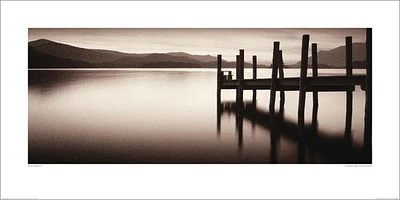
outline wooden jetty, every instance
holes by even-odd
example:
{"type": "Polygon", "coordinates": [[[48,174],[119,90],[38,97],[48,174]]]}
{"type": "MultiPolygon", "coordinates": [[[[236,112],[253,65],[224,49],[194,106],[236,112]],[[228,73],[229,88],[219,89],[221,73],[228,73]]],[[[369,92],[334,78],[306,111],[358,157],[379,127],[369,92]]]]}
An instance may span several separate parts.
{"type": "MultiPolygon", "coordinates": [[[[303,35],[302,42],[300,77],[284,78],[282,51],[279,47],[280,42],[274,42],[273,51],[272,73],[271,78],[257,79],[257,57],[253,56],[253,79],[244,79],[244,49],[239,50],[239,55],[236,56],[236,79],[233,79],[231,73],[226,71],[222,72],[222,56],[218,54],[217,65],[217,112],[219,113],[217,119],[217,128],[220,132],[220,114],[223,110],[221,100],[221,89],[236,89],[236,94],[235,111],[237,114],[237,121],[239,132],[242,127],[240,123],[244,116],[249,116],[243,98],[243,90],[253,90],[252,106],[255,105],[257,94],[257,90],[270,90],[269,117],[264,119],[268,119],[268,127],[266,122],[260,123],[273,132],[279,124],[275,112],[276,91],[280,91],[280,104],[279,113],[283,113],[285,101],[285,91],[299,91],[298,108],[298,120],[295,126],[291,123],[290,127],[297,129],[289,132],[298,132],[296,137],[299,142],[299,157],[304,148],[303,144],[307,144],[312,141],[314,146],[321,146],[314,143],[322,143],[327,140],[318,140],[307,137],[309,130],[304,124],[306,92],[312,92],[313,96],[312,131],[315,135],[316,133],[318,106],[318,92],[346,92],[346,121],[344,137],[350,142],[351,138],[352,113],[353,103],[353,93],[356,86],[361,86],[361,89],[365,91],[365,111],[364,130],[363,159],[367,163],[372,163],[372,58],[372,28],[366,28],[366,75],[353,75],[352,58],[352,37],[346,37],[346,76],[318,76],[317,51],[317,43],[312,43],[312,77],[307,77],[309,42],[309,35],[303,35]]],[[[241,147],[241,136],[239,133],[239,147],[241,147]]],[[[259,112],[251,112],[255,116],[259,115],[259,112]]],[[[280,124],[288,124],[285,121],[280,124]]],[[[256,110],[253,106],[252,110],[256,110]]]]}

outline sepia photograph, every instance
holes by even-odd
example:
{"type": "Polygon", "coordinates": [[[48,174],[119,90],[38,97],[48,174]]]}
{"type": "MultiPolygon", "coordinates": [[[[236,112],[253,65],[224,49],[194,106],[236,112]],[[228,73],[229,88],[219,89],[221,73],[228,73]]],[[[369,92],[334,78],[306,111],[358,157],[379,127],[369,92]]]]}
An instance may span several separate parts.
{"type": "Polygon", "coordinates": [[[372,164],[371,122],[372,28],[350,28],[298,29],[282,28],[278,29],[224,28],[152,28],[146,29],[90,28],[30,28],[28,32],[29,132],[29,164],[197,164],[240,164],[307,163],[372,164]]]}
{"type": "Polygon", "coordinates": [[[399,1],[7,1],[1,1],[1,98],[0,199],[399,199],[399,72],[399,1]]]}

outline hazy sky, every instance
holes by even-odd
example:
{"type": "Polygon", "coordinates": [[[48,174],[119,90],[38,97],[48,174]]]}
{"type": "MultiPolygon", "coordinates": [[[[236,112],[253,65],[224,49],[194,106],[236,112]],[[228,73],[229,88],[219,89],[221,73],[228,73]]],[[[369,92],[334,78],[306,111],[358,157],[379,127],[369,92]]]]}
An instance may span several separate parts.
{"type": "Polygon", "coordinates": [[[214,55],[221,54],[224,60],[234,61],[239,49],[245,49],[245,61],[251,61],[251,55],[257,55],[258,59],[260,63],[270,63],[272,59],[272,49],[274,41],[280,41],[283,52],[284,62],[288,64],[294,63],[300,60],[301,44],[301,38],[303,34],[310,34],[310,44],[315,41],[318,45],[318,50],[328,50],[345,44],[345,36],[353,36],[353,42],[365,42],[365,29],[337,29],[339,28],[331,29],[265,29],[198,29],[188,28],[182,29],[178,28],[172,29],[141,29],[137,28],[133,29],[97,28],[83,29],[69,28],[71,29],[59,28],[30,28],[28,32],[28,40],[31,41],[43,38],[84,48],[105,49],[131,53],[145,53],[186,52],[191,54],[206,55],[214,55]]]}

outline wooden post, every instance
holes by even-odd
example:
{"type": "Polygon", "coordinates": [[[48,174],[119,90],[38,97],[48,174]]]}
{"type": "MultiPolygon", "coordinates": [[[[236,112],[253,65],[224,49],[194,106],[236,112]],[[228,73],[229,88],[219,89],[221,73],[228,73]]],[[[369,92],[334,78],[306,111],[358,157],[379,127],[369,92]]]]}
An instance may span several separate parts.
{"type": "Polygon", "coordinates": [[[241,49],[239,51],[240,63],[239,61],[240,65],[240,69],[239,67],[240,71],[239,69],[240,73],[240,80],[242,81],[244,78],[244,51],[245,50],[241,49]]]}
{"type": "MultiPolygon", "coordinates": [[[[257,56],[255,55],[253,55],[253,80],[257,79],[257,56]]],[[[256,111],[257,97],[257,90],[255,89],[253,89],[252,104],[252,111],[254,112],[256,111]]],[[[253,134],[254,134],[255,125],[255,121],[253,120],[251,121],[253,134]]]]}
{"type": "Polygon", "coordinates": [[[308,57],[309,39],[309,35],[303,35],[302,40],[302,44],[301,65],[300,77],[299,94],[298,115],[298,125],[299,143],[298,156],[299,163],[303,163],[304,161],[304,155],[303,150],[304,152],[303,136],[304,128],[304,124],[305,116],[304,118],[305,111],[306,87],[306,80],[308,64],[308,57]]]}
{"type": "Polygon", "coordinates": [[[302,41],[302,45],[301,66],[300,78],[299,95],[298,115],[299,133],[300,134],[302,134],[304,127],[304,116],[305,112],[304,111],[305,107],[306,89],[306,81],[308,62],[308,55],[309,39],[309,35],[303,35],[302,41]]]}
{"type": "MultiPolygon", "coordinates": [[[[284,78],[283,60],[283,54],[281,49],[279,52],[279,78],[282,79],[284,78]]],[[[280,92],[280,107],[279,112],[283,118],[284,107],[285,101],[285,93],[284,89],[281,89],[280,92]]]]}
{"type": "MultiPolygon", "coordinates": [[[[313,99],[312,118],[312,132],[313,136],[316,136],[317,134],[318,120],[318,109],[319,105],[318,98],[318,90],[314,90],[313,93],[313,99]]],[[[312,76],[314,77],[318,77],[318,64],[317,49],[317,45],[316,43],[312,43],[312,76]]],[[[309,156],[310,162],[315,162],[315,150],[314,148],[310,148],[309,151],[309,156]]]]}
{"type": "Polygon", "coordinates": [[[221,92],[221,88],[222,72],[222,57],[223,56],[219,55],[217,57],[217,96],[220,96],[221,92]]]}
{"type": "Polygon", "coordinates": [[[239,58],[237,58],[239,62],[238,61],[239,66],[237,72],[238,70],[238,83],[239,81],[238,90],[237,109],[237,116],[236,114],[237,121],[238,137],[238,141],[239,151],[243,150],[242,149],[243,143],[243,87],[244,67],[244,51],[245,50],[241,49],[239,51],[239,58]]]}
{"type": "Polygon", "coordinates": [[[273,58],[271,79],[270,98],[270,103],[269,107],[270,119],[269,117],[270,123],[270,131],[271,137],[270,135],[271,145],[270,143],[271,152],[270,150],[271,163],[276,163],[276,147],[277,127],[278,125],[275,119],[276,118],[275,113],[276,88],[276,81],[278,72],[278,68],[280,64],[280,54],[279,47],[280,43],[278,42],[274,42],[273,51],[273,58]]]}
{"type": "Polygon", "coordinates": [[[366,100],[365,105],[364,138],[364,151],[367,156],[367,159],[368,163],[372,163],[372,28],[367,28],[366,31],[366,73],[365,94],[366,100]]]}
{"type": "MultiPolygon", "coordinates": [[[[253,55],[253,78],[254,80],[257,79],[257,59],[256,55],[253,55]]],[[[253,89],[253,93],[252,102],[254,108],[256,104],[257,93],[257,90],[255,89],[253,89]]]]}
{"type": "MultiPolygon", "coordinates": [[[[240,81],[238,80],[240,80],[240,69],[239,71],[240,65],[240,56],[238,55],[236,55],[236,80],[240,81]]],[[[237,87],[236,92],[236,108],[239,104],[239,87],[237,87]]]]}
{"type": "Polygon", "coordinates": [[[217,57],[217,133],[220,134],[221,126],[221,89],[222,65],[222,57],[223,56],[219,55],[217,57]]]}
{"type": "MultiPolygon", "coordinates": [[[[317,132],[316,130],[317,128],[317,124],[318,106],[319,106],[318,99],[318,92],[319,91],[315,90],[313,92],[313,102],[312,121],[312,126],[314,134],[318,133],[317,132]]],[[[318,77],[318,66],[317,49],[317,45],[318,44],[314,43],[312,45],[312,69],[313,77],[318,77]]]]}
{"type": "Polygon", "coordinates": [[[236,80],[239,80],[240,72],[239,73],[240,63],[240,56],[238,55],[236,55],[236,80]]]}
{"type": "Polygon", "coordinates": [[[218,75],[217,73],[218,77],[217,75],[218,81],[218,86],[219,84],[219,80],[223,79],[221,77],[222,73],[221,75],[222,69],[222,55],[218,54],[220,55],[217,55],[217,69],[218,75]]]}
{"type": "Polygon", "coordinates": [[[276,90],[276,81],[279,63],[279,42],[274,42],[273,53],[273,65],[271,79],[270,99],[269,111],[271,116],[270,118],[270,122],[272,120],[275,113],[275,108],[276,90]]]}
{"type": "Polygon", "coordinates": [[[276,90],[276,81],[279,64],[280,61],[279,56],[280,56],[279,49],[279,42],[274,42],[273,47],[273,54],[272,69],[271,80],[270,97],[269,114],[270,112],[269,122],[270,126],[271,142],[270,147],[271,145],[270,157],[271,155],[271,163],[276,163],[276,146],[277,128],[278,124],[275,120],[276,116],[275,115],[275,110],[276,90]]]}
{"type": "Polygon", "coordinates": [[[243,102],[243,86],[244,70],[244,50],[242,49],[240,49],[239,53],[240,58],[239,63],[239,75],[241,76],[238,76],[239,84],[238,89],[239,87],[239,96],[238,94],[239,100],[238,98],[240,105],[239,103],[239,108],[241,109],[243,102]]]}
{"type": "MultiPolygon", "coordinates": [[[[352,117],[353,97],[353,89],[350,89],[346,91],[346,117],[345,134],[345,138],[351,141],[351,135],[352,117]]],[[[350,76],[349,77],[353,75],[352,68],[352,37],[346,37],[346,76],[350,76]]]]}

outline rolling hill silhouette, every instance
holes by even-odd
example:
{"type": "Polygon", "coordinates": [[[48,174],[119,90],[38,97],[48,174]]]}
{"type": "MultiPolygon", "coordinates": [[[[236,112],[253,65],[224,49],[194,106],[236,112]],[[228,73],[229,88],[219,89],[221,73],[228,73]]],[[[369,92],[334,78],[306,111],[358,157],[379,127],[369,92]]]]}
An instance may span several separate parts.
{"type": "Polygon", "coordinates": [[[28,46],[28,67],[31,68],[56,68],[61,66],[70,68],[74,68],[91,67],[91,64],[87,62],[83,61],[76,60],[56,57],[50,54],[45,53],[38,51],[32,47],[28,46]]]}
{"type": "MultiPolygon", "coordinates": [[[[157,53],[146,53],[142,54],[126,53],[116,51],[82,48],[56,42],[44,39],[28,42],[28,68],[216,68],[216,57],[209,55],[194,55],[183,52],[157,53]]],[[[341,46],[328,51],[318,51],[318,62],[320,68],[345,68],[345,46],[341,46]]],[[[353,43],[353,61],[354,68],[365,68],[365,43],[353,43]]],[[[237,63],[223,60],[222,68],[235,68],[237,63]]],[[[290,68],[300,68],[300,62],[296,63],[297,64],[286,66],[290,68]]],[[[252,67],[252,64],[244,62],[246,68],[252,67]]],[[[311,65],[311,57],[308,58],[309,65],[311,65]]],[[[261,68],[265,68],[265,65],[257,65],[261,68]]]]}
{"type": "Polygon", "coordinates": [[[91,63],[98,63],[107,62],[111,61],[116,60],[125,56],[129,56],[129,54],[113,51],[88,49],[76,47],[44,39],[33,41],[28,43],[28,46],[35,50],[39,52],[45,53],[59,58],[68,59],[86,62],[91,63]]]}
{"type": "MultiPolygon", "coordinates": [[[[346,62],[346,47],[344,46],[340,46],[338,47],[328,51],[320,51],[317,53],[319,68],[345,68],[346,62]]],[[[353,43],[352,47],[353,55],[353,67],[356,68],[365,68],[366,52],[366,48],[365,43],[353,43]]],[[[300,66],[300,62],[297,63],[288,67],[295,68],[299,68],[300,66]]],[[[312,63],[311,56],[308,59],[308,64],[310,68],[311,66],[311,61],[312,63]]]]}
{"type": "MultiPolygon", "coordinates": [[[[146,53],[142,54],[126,53],[115,51],[82,48],[56,42],[44,39],[28,42],[28,54],[29,58],[28,65],[29,68],[68,68],[72,67],[87,68],[94,68],[98,67],[103,68],[142,68],[146,67],[153,68],[207,68],[216,66],[216,57],[208,55],[192,55],[184,52],[156,53],[146,53]]],[[[224,61],[224,67],[234,67],[236,64],[224,61]]]]}

